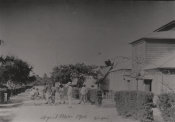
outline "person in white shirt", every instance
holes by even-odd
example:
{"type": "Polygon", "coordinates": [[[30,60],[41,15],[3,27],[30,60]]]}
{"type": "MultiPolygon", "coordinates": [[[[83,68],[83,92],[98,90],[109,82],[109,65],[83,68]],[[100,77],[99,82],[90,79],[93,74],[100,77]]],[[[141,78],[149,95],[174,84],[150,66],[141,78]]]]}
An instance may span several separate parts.
{"type": "Polygon", "coordinates": [[[30,92],[31,97],[32,101],[34,99],[36,90],[35,87],[33,87],[30,92]]]}
{"type": "Polygon", "coordinates": [[[60,98],[60,90],[59,92],[60,87],[58,85],[55,90],[55,104],[58,104],[60,101],[59,102],[60,98]]]}
{"type": "Polygon", "coordinates": [[[52,100],[51,102],[52,90],[50,85],[47,86],[45,97],[46,95],[46,104],[51,104],[52,100]]]}
{"type": "Polygon", "coordinates": [[[86,86],[84,84],[80,91],[80,100],[79,104],[81,104],[81,102],[85,103],[86,101],[86,95],[87,91],[86,90],[86,86]]]}
{"type": "Polygon", "coordinates": [[[37,87],[34,94],[34,98],[36,99],[39,98],[39,89],[37,87]]]}
{"type": "Polygon", "coordinates": [[[59,88],[59,94],[60,102],[58,103],[63,104],[65,104],[65,100],[64,97],[65,99],[64,94],[64,86],[61,84],[59,88]]]}
{"type": "Polygon", "coordinates": [[[69,82],[68,85],[68,89],[67,93],[68,99],[68,103],[69,107],[72,107],[72,89],[71,82],[69,82]]]}

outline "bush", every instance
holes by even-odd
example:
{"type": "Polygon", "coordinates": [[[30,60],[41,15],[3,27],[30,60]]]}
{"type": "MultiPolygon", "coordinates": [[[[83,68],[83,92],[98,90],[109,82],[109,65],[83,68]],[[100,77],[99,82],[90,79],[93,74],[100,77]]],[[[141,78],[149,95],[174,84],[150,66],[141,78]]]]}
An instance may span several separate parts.
{"type": "Polygon", "coordinates": [[[158,96],[158,98],[159,98],[157,102],[157,106],[158,106],[161,112],[162,116],[164,120],[164,121],[169,122],[174,122],[175,120],[175,93],[165,93],[158,96]]]}
{"type": "Polygon", "coordinates": [[[141,120],[141,122],[152,122],[153,120],[153,113],[152,109],[153,105],[153,93],[149,92],[137,91],[117,91],[115,95],[116,106],[117,108],[118,114],[124,117],[130,118],[138,120],[141,120]]]}

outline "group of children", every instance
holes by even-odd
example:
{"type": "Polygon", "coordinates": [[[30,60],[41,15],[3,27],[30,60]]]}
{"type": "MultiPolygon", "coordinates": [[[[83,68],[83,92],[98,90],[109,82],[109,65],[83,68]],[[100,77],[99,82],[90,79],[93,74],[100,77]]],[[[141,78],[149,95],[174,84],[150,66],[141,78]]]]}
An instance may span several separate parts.
{"type": "Polygon", "coordinates": [[[35,99],[39,99],[40,98],[39,93],[39,89],[34,87],[30,90],[31,99],[33,100],[35,99]]]}
{"type": "MultiPolygon", "coordinates": [[[[50,84],[45,85],[43,90],[42,91],[42,96],[39,92],[39,89],[37,88],[33,88],[31,98],[34,99],[43,98],[46,102],[46,104],[66,104],[64,103],[68,102],[69,107],[72,107],[72,85],[70,81],[69,83],[64,85],[62,84],[60,84],[56,86],[48,85],[50,84]]],[[[81,89],[80,90],[80,99],[79,104],[84,103],[88,102],[87,101],[87,95],[88,91],[86,87],[86,85],[83,85],[81,89]]],[[[98,102],[100,105],[102,101],[102,93],[101,93],[98,90],[97,94],[98,102]]]]}
{"type": "Polygon", "coordinates": [[[65,104],[66,102],[66,100],[67,98],[70,108],[72,104],[72,86],[70,81],[69,83],[64,85],[62,84],[61,84],[57,86],[46,85],[43,91],[43,97],[46,101],[46,104],[65,104]]]}
{"type": "Polygon", "coordinates": [[[39,99],[41,98],[47,102],[44,103],[49,104],[65,104],[67,99],[68,101],[69,107],[71,107],[72,103],[72,86],[70,81],[68,84],[63,85],[61,84],[57,86],[55,86],[48,84],[45,85],[43,91],[42,89],[42,94],[40,94],[39,89],[34,87],[33,88],[31,91],[31,99],[39,99]]]}

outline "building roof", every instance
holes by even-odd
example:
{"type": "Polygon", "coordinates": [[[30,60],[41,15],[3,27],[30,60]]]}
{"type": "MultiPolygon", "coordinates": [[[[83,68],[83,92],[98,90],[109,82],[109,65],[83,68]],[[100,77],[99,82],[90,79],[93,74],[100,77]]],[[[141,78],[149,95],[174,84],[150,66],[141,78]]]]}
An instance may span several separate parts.
{"type": "Polygon", "coordinates": [[[155,39],[175,39],[175,31],[164,31],[160,32],[154,32],[149,34],[142,38],[155,39]]]}
{"type": "Polygon", "coordinates": [[[131,70],[132,68],[132,64],[131,60],[129,60],[127,61],[119,64],[111,71],[113,72],[121,70],[131,70]]]}
{"type": "Polygon", "coordinates": [[[151,33],[146,35],[143,37],[130,43],[130,44],[134,44],[143,40],[150,39],[169,39],[175,41],[175,20],[174,20],[170,22],[169,23],[157,29],[151,33]]]}
{"type": "Polygon", "coordinates": [[[175,20],[172,20],[172,21],[162,26],[154,31],[155,32],[165,31],[174,30],[175,26],[175,20]]]}

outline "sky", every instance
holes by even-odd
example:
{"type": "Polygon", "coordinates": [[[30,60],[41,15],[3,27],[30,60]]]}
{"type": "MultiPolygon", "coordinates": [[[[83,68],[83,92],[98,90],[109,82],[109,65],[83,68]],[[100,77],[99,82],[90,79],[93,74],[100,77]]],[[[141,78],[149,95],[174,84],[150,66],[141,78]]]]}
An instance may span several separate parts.
{"type": "Polygon", "coordinates": [[[16,1],[0,2],[0,39],[5,42],[0,48],[1,55],[12,55],[22,59],[34,67],[34,72],[42,77],[44,73],[50,74],[55,66],[62,64],[67,64],[84,63],[89,64],[102,65],[105,60],[119,56],[124,56],[131,57],[131,46],[129,43],[142,37],[150,33],[161,26],[175,19],[175,2],[171,1],[170,2],[160,1],[124,1],[126,2],[118,1],[96,0],[95,2],[91,1],[71,1],[61,0],[58,2],[53,1],[51,2],[46,1],[44,2],[40,1],[36,2],[27,0],[26,1],[14,0],[16,1]]]}

